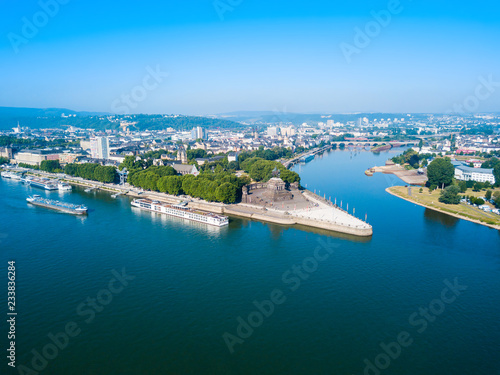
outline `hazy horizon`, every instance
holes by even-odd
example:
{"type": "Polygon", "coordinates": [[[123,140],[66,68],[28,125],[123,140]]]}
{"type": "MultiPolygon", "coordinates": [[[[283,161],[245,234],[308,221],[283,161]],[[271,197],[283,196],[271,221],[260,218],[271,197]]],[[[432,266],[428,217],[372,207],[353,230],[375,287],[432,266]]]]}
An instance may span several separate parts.
{"type": "Polygon", "coordinates": [[[500,51],[494,47],[500,39],[500,25],[496,19],[499,3],[488,1],[476,6],[461,1],[452,5],[423,1],[383,1],[334,4],[324,1],[303,3],[220,0],[173,4],[150,0],[135,4],[116,5],[89,1],[82,3],[65,0],[43,0],[39,2],[10,4],[0,17],[3,32],[0,44],[0,59],[2,65],[0,105],[8,107],[59,108],[94,112],[205,115],[244,111],[267,111],[310,114],[359,113],[444,113],[462,108],[464,113],[500,112],[500,51]]]}

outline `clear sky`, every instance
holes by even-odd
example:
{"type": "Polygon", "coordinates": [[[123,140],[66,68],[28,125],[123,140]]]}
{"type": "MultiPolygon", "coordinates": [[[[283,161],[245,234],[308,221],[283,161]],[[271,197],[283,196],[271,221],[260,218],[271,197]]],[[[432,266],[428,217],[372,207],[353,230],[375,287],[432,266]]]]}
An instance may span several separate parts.
{"type": "Polygon", "coordinates": [[[114,112],[208,114],[240,110],[263,110],[314,113],[356,112],[446,112],[456,104],[470,103],[466,106],[480,112],[500,111],[500,82],[500,58],[500,2],[490,0],[474,2],[422,0],[360,1],[206,0],[162,1],[152,0],[130,1],[61,0],[54,5],[56,0],[36,1],[1,0],[3,10],[0,15],[0,106],[44,107],[63,107],[78,110],[114,112]]]}

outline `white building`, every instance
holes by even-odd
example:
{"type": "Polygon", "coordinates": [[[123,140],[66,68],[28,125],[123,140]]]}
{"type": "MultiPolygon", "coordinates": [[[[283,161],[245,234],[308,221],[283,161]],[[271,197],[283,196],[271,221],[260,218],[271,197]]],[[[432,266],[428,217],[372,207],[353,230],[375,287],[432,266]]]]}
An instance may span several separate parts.
{"type": "Polygon", "coordinates": [[[295,129],[293,126],[288,126],[290,127],[284,127],[280,128],[280,134],[286,137],[294,136],[296,134],[295,129]]]}
{"type": "Polygon", "coordinates": [[[280,134],[280,128],[278,127],[268,127],[267,130],[267,135],[270,136],[276,136],[280,134]]]}
{"type": "Polygon", "coordinates": [[[464,165],[458,162],[453,162],[455,169],[455,178],[458,180],[467,181],[486,182],[490,182],[491,184],[495,184],[495,178],[493,174],[493,169],[479,168],[475,168],[464,165]]]}
{"type": "Polygon", "coordinates": [[[109,141],[108,137],[95,137],[90,140],[91,157],[95,159],[109,159],[109,141]]]}
{"type": "Polygon", "coordinates": [[[191,139],[195,140],[198,139],[207,139],[207,132],[204,128],[200,127],[196,127],[192,129],[191,134],[191,139]]]}

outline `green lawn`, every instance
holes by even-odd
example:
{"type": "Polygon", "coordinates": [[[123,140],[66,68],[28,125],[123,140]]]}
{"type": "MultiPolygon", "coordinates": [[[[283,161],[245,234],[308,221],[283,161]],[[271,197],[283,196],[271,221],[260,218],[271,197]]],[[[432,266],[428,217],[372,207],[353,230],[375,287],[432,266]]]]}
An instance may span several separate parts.
{"type": "MultiPolygon", "coordinates": [[[[478,220],[485,223],[493,225],[500,225],[500,216],[492,213],[487,213],[473,206],[462,203],[456,205],[446,204],[439,202],[439,198],[441,190],[438,189],[430,193],[428,188],[422,188],[424,193],[420,193],[420,187],[412,187],[412,196],[408,196],[408,188],[401,186],[395,186],[388,189],[391,192],[401,197],[429,207],[436,208],[442,211],[455,214],[472,219],[478,220]]],[[[469,188],[466,193],[461,195],[480,197],[484,197],[486,191],[474,192],[469,188]]],[[[497,189],[490,189],[493,191],[500,191],[498,187],[497,189]]]]}

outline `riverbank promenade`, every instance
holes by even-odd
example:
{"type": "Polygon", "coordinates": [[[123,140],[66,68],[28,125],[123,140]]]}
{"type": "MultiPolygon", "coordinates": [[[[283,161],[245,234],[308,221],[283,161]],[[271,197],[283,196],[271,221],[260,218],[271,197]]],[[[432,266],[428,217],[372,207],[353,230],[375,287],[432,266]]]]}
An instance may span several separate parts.
{"type": "MultiPolygon", "coordinates": [[[[201,199],[184,196],[174,196],[157,192],[143,191],[127,184],[123,185],[99,183],[76,177],[64,176],[62,180],[72,184],[106,190],[128,196],[154,199],[170,203],[176,203],[180,201],[187,201],[189,207],[219,214],[231,215],[248,218],[254,220],[268,222],[283,225],[301,225],[355,236],[368,237],[373,234],[372,226],[350,214],[341,208],[308,190],[295,190],[292,200],[273,203],[272,205],[266,202],[262,205],[250,203],[225,204],[205,201],[201,199]]],[[[31,171],[31,173],[54,179],[54,174],[38,171],[31,171]]]]}

